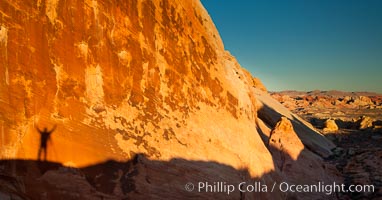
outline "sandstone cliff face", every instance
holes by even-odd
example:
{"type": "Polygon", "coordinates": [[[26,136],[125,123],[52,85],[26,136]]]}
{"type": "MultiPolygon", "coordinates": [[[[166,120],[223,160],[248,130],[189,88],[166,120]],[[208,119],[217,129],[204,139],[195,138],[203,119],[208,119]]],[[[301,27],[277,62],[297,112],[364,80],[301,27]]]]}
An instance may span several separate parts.
{"type": "MultiPolygon", "coordinates": [[[[220,163],[213,164],[214,174],[208,176],[208,170],[186,167],[185,162],[169,165],[187,172],[174,174],[190,174],[188,179],[179,176],[176,182],[178,189],[184,192],[179,184],[184,184],[188,180],[197,181],[197,177],[203,177],[212,182],[217,180],[220,173],[225,181],[235,181],[242,179],[261,178],[267,183],[281,179],[280,171],[275,167],[271,153],[259,135],[257,123],[263,123],[262,133],[275,125],[268,121],[262,122],[257,116],[259,106],[256,99],[260,96],[268,96],[264,90],[256,94],[253,87],[259,85],[224,48],[218,33],[208,14],[199,1],[139,0],[126,1],[108,0],[77,0],[65,1],[59,0],[15,1],[5,0],[0,2],[0,95],[1,155],[2,159],[36,159],[39,146],[39,136],[35,128],[51,128],[55,123],[58,127],[52,135],[52,142],[48,149],[48,161],[61,163],[66,166],[83,167],[100,163],[110,159],[122,162],[129,161],[137,154],[144,154],[148,159],[166,162],[174,158],[180,158],[191,161],[220,163]],[[240,175],[244,169],[249,173],[245,176],[240,175]],[[192,174],[201,174],[195,178],[192,174]]],[[[315,132],[304,133],[311,128],[301,123],[297,131],[302,140],[316,153],[328,155],[333,145],[315,132]]],[[[151,170],[149,161],[141,161],[141,165],[150,167],[137,168],[141,177],[129,180],[137,185],[144,179],[159,174],[155,170],[151,170]]],[[[105,193],[118,199],[134,191],[139,197],[144,191],[136,186],[126,190],[115,189],[105,193]]],[[[262,117],[275,119],[271,112],[263,112],[262,117]]],[[[165,177],[155,179],[152,183],[163,184],[165,177]]],[[[285,194],[277,192],[263,195],[279,197],[285,194]]],[[[161,189],[153,187],[148,194],[153,195],[161,189]]],[[[166,193],[159,193],[158,198],[165,198],[166,193]]],[[[315,156],[307,158],[320,162],[315,156]]],[[[294,152],[293,159],[297,158],[299,152],[294,152]]],[[[274,112],[285,114],[276,108],[274,112]]],[[[46,178],[50,175],[40,174],[46,178]]],[[[131,172],[120,170],[127,174],[131,172]]]]}
{"type": "MultiPolygon", "coordinates": [[[[109,135],[104,149],[109,156],[128,157],[131,151],[144,153],[154,157],[169,157],[171,153],[160,152],[158,144],[175,148],[186,149],[188,135],[204,134],[190,126],[199,122],[191,123],[190,119],[203,119],[211,110],[223,119],[238,120],[242,118],[249,122],[254,119],[256,114],[252,97],[248,90],[247,77],[241,76],[242,71],[236,61],[224,51],[220,38],[207,13],[198,1],[134,1],[123,3],[116,1],[39,1],[28,3],[21,1],[2,1],[2,59],[1,78],[2,110],[6,110],[2,117],[4,132],[11,132],[10,138],[6,138],[6,145],[16,145],[17,152],[10,152],[5,155],[11,157],[16,155],[33,159],[36,154],[35,149],[38,144],[33,142],[35,135],[34,124],[47,127],[56,122],[59,128],[54,136],[57,140],[56,146],[60,149],[68,149],[57,146],[64,139],[73,145],[73,150],[84,150],[93,144],[83,145],[97,139],[99,135],[109,135]]],[[[68,153],[67,157],[63,159],[63,153],[52,160],[69,159],[75,163],[87,161],[73,160],[68,153]]],[[[223,123],[215,120],[215,122],[202,122],[214,126],[223,123]]]]}

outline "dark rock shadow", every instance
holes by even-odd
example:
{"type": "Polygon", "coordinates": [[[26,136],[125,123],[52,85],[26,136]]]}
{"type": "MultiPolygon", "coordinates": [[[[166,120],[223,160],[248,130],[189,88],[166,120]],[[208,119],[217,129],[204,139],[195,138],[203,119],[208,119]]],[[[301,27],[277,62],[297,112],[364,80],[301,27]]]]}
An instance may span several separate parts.
{"type": "Polygon", "coordinates": [[[334,142],[338,147],[334,150],[334,154],[327,159],[327,161],[335,163],[337,169],[343,176],[345,185],[373,185],[376,190],[374,193],[365,193],[361,192],[347,193],[347,196],[352,199],[378,199],[382,198],[382,171],[379,169],[382,164],[382,146],[380,145],[382,142],[382,133],[376,133],[369,130],[363,130],[345,129],[341,130],[341,134],[337,133],[331,133],[327,134],[328,137],[332,137],[334,142]]]}
{"type": "MultiPolygon", "coordinates": [[[[76,199],[174,199],[306,199],[304,195],[308,195],[309,199],[320,199],[324,197],[328,199],[336,199],[336,194],[326,195],[322,193],[309,193],[301,194],[280,192],[279,185],[283,181],[291,184],[307,184],[303,180],[297,182],[284,175],[295,167],[308,167],[307,170],[311,170],[308,163],[302,164],[303,160],[294,161],[290,158],[286,157],[286,164],[283,168],[283,173],[278,168],[257,178],[251,177],[247,169],[239,170],[227,165],[210,161],[193,161],[177,158],[166,161],[151,160],[140,154],[125,162],[120,162],[112,160],[81,168],[66,167],[59,163],[30,160],[0,160],[0,199],[63,199],[67,200],[76,199]],[[250,185],[249,189],[244,187],[247,192],[240,192],[238,185],[244,181],[246,186],[250,185]],[[206,182],[210,185],[207,192],[205,187],[199,190],[199,184],[206,184],[206,182]],[[193,189],[192,193],[186,190],[186,183],[193,183],[187,187],[193,189]],[[228,194],[228,186],[233,184],[234,190],[228,194]],[[276,183],[275,189],[271,193],[272,185],[276,183]]],[[[302,172],[301,177],[310,177],[302,172]]]]}
{"type": "Polygon", "coordinates": [[[339,129],[358,129],[359,125],[358,126],[357,122],[350,121],[346,121],[339,119],[335,119],[335,121],[339,129]]]}
{"type": "Polygon", "coordinates": [[[373,122],[373,126],[382,126],[382,120],[377,120],[373,122]]]}
{"type": "Polygon", "coordinates": [[[255,198],[268,199],[272,196],[279,196],[283,194],[279,193],[262,192],[243,193],[238,190],[238,186],[241,182],[245,182],[249,185],[263,184],[268,184],[268,191],[272,180],[278,180],[273,173],[267,174],[258,179],[251,178],[247,169],[237,170],[230,166],[215,162],[193,161],[178,158],[167,161],[150,160],[142,154],[138,154],[132,159],[125,162],[109,161],[81,168],[73,168],[64,166],[60,163],[48,162],[44,162],[33,160],[0,160],[0,199],[118,199],[251,199],[255,198]],[[198,182],[211,184],[208,192],[203,188],[198,192],[198,182]],[[186,190],[186,183],[194,184],[192,193],[186,190]],[[235,190],[228,194],[228,185],[235,185],[235,190]]]}

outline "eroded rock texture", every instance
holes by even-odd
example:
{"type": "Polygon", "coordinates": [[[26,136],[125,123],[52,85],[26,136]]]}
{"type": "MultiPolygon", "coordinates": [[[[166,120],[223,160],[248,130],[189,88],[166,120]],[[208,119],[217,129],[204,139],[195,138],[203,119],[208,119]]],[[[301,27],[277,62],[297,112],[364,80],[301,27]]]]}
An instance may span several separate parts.
{"type": "MultiPolygon", "coordinates": [[[[298,151],[282,151],[295,163],[307,161],[315,162],[316,178],[306,177],[304,183],[316,182],[322,176],[330,180],[331,172],[325,172],[321,158],[316,155],[327,156],[334,145],[304,122],[297,118],[279,104],[258,104],[258,98],[271,99],[260,82],[250,76],[224,48],[222,41],[208,14],[199,1],[163,0],[133,0],[129,1],[107,0],[46,0],[24,1],[2,0],[0,4],[0,99],[1,159],[25,159],[36,160],[40,139],[36,127],[50,129],[56,123],[58,128],[53,132],[47,153],[47,160],[78,168],[79,172],[57,167],[48,167],[26,162],[5,162],[4,166],[21,165],[23,169],[3,171],[12,183],[14,177],[19,187],[8,187],[1,194],[19,194],[21,198],[34,198],[38,199],[63,195],[72,198],[92,199],[101,198],[149,197],[154,198],[179,197],[186,194],[190,197],[196,197],[184,190],[184,184],[202,177],[204,181],[221,181],[260,180],[269,185],[288,176],[277,167],[268,147],[262,138],[269,134],[280,116],[288,115],[296,131],[292,139],[298,140],[300,152],[307,151],[307,155],[300,158],[298,151]],[[110,171],[94,170],[90,172],[85,170],[111,159],[128,165],[111,164],[110,171]],[[145,154],[145,159],[136,167],[129,165],[136,154],[145,154]],[[119,184],[112,188],[100,187],[95,183],[102,180],[119,184]],[[177,188],[172,195],[170,189],[162,191],[160,186],[168,182],[168,188],[177,188]],[[24,179],[16,179],[18,173],[31,173],[24,179]],[[82,186],[81,190],[66,184],[69,182],[82,186]],[[40,185],[32,182],[36,179],[48,181],[40,185]],[[93,181],[93,176],[107,178],[93,181]],[[173,158],[181,158],[182,162],[173,162],[173,158]],[[262,118],[256,117],[260,108],[262,118]],[[309,146],[310,150],[304,149],[304,144],[309,146]],[[68,194],[79,194],[73,197],[68,194]]],[[[257,194],[235,194],[228,196],[224,193],[202,193],[193,195],[205,198],[255,198],[257,194]]],[[[278,199],[288,194],[277,192],[260,194],[265,198],[278,199]]],[[[332,198],[318,192],[314,197],[332,198]]],[[[3,185],[11,184],[6,181],[3,185]]]]}

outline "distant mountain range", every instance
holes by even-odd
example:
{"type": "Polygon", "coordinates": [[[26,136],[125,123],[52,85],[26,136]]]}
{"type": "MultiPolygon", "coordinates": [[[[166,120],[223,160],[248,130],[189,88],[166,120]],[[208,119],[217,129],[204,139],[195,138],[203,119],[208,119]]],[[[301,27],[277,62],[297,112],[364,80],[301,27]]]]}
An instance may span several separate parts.
{"type": "Polygon", "coordinates": [[[318,96],[316,95],[331,96],[336,96],[334,97],[341,96],[382,96],[382,94],[373,92],[360,91],[356,92],[350,92],[335,90],[323,91],[319,90],[307,91],[285,90],[286,91],[270,91],[271,94],[275,94],[276,93],[282,95],[296,96],[307,95],[311,95],[318,96]]]}

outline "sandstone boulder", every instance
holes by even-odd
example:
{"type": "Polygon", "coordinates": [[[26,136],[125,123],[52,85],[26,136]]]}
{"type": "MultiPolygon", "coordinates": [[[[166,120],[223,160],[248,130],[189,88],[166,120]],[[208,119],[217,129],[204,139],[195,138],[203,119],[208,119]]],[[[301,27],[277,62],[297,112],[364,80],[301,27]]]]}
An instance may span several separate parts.
{"type": "Polygon", "coordinates": [[[339,130],[339,129],[335,121],[336,120],[331,119],[327,119],[324,123],[324,126],[323,131],[326,132],[335,132],[339,130]]]}
{"type": "MultiPolygon", "coordinates": [[[[289,183],[296,184],[303,182],[306,184],[314,184],[315,180],[328,181],[338,181],[335,176],[331,177],[324,175],[318,178],[317,174],[324,174],[329,171],[334,172],[335,170],[334,166],[321,163],[321,159],[314,156],[312,152],[306,149],[305,146],[296,133],[293,123],[286,116],[282,116],[271,131],[269,139],[268,146],[274,158],[275,165],[283,176],[285,181],[289,183]],[[304,180],[306,176],[310,176],[310,180],[304,180]]],[[[307,193],[300,196],[301,199],[317,199],[312,195],[307,193]]]]}
{"type": "Polygon", "coordinates": [[[278,158],[277,154],[273,154],[278,167],[282,170],[286,164],[286,160],[285,156],[288,155],[292,160],[296,160],[301,152],[304,148],[303,144],[295,132],[292,124],[290,120],[285,117],[281,117],[273,129],[270,134],[268,145],[276,149],[272,152],[278,151],[276,152],[282,152],[278,158]]]}
{"type": "Polygon", "coordinates": [[[364,130],[370,128],[374,127],[373,126],[373,121],[375,121],[371,118],[367,116],[363,116],[357,121],[358,127],[360,130],[364,130]]]}

